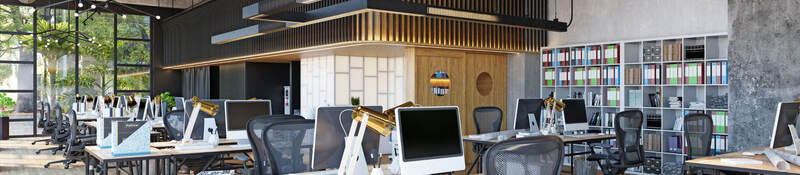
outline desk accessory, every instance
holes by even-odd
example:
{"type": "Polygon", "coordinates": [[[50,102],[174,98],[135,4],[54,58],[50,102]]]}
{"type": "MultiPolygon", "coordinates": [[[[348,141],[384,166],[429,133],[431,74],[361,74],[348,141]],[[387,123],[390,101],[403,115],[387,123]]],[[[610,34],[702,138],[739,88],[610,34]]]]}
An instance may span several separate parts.
{"type": "Polygon", "coordinates": [[[120,121],[124,121],[127,119],[121,118],[99,117],[97,119],[96,131],[97,129],[96,137],[97,135],[96,142],[99,148],[104,149],[113,147],[112,146],[112,139],[111,135],[112,129],[112,123],[120,121]]]}
{"type": "MultiPolygon", "coordinates": [[[[216,146],[205,141],[195,141],[190,138],[192,132],[193,134],[195,124],[197,120],[200,111],[201,111],[211,116],[215,116],[219,109],[219,105],[204,101],[203,101],[196,96],[192,98],[194,107],[190,116],[188,125],[184,132],[184,136],[180,143],[174,147],[178,150],[206,149],[210,149],[216,146]]],[[[215,124],[217,122],[210,122],[211,124],[215,124]]]]}
{"type": "Polygon", "coordinates": [[[144,121],[119,121],[111,123],[112,130],[111,134],[112,140],[112,156],[125,156],[149,154],[150,152],[150,132],[152,129],[150,122],[144,121]]]}
{"type": "MultiPolygon", "coordinates": [[[[414,106],[414,103],[409,101],[393,108],[388,109],[383,112],[376,111],[359,105],[355,106],[351,117],[353,118],[348,135],[345,139],[346,143],[345,148],[337,174],[340,175],[364,175],[369,174],[361,144],[367,127],[383,136],[389,136],[396,124],[394,110],[400,107],[407,107],[414,106]],[[362,128],[357,131],[355,126],[360,123],[358,128],[362,128]],[[356,136],[356,131],[359,134],[356,136]]],[[[382,175],[383,173],[380,168],[373,168],[371,175],[382,175]]],[[[397,157],[393,161],[392,166],[396,165],[397,157]]]]}
{"type": "Polygon", "coordinates": [[[777,155],[774,150],[767,148],[768,149],[764,149],[764,153],[772,165],[776,167],[777,169],[782,170],[787,170],[791,167],[790,166],[784,159],[777,155]]]}

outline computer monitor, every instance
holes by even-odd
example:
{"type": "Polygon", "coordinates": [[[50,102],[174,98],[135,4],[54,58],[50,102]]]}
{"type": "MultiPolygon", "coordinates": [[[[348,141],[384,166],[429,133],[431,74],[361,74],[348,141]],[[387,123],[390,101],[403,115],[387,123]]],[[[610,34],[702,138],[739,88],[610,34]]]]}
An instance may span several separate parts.
{"type": "Polygon", "coordinates": [[[517,102],[515,119],[513,127],[515,129],[527,129],[533,131],[538,131],[539,127],[538,123],[539,123],[541,116],[541,108],[543,101],[542,99],[518,99],[517,102]],[[533,118],[530,117],[533,116],[533,118]]]}
{"type": "Polygon", "coordinates": [[[121,98],[123,97],[120,96],[116,96],[118,97],[114,97],[113,100],[112,104],[112,108],[118,108],[122,106],[121,98]]]}
{"type": "Polygon", "coordinates": [[[452,105],[452,107],[429,107],[399,108],[395,110],[397,124],[398,150],[398,156],[400,160],[400,174],[433,174],[460,171],[465,169],[461,127],[460,123],[459,108],[452,105]]]}
{"type": "Polygon", "coordinates": [[[564,116],[563,122],[565,131],[571,131],[588,130],[589,128],[584,99],[563,99],[562,101],[565,105],[563,111],[564,116]]]}
{"type": "Polygon", "coordinates": [[[226,125],[227,139],[247,140],[247,123],[251,118],[262,115],[271,115],[271,100],[226,100],[225,103],[225,115],[226,125]]]}
{"type": "Polygon", "coordinates": [[[791,145],[793,144],[792,137],[788,127],[791,123],[797,126],[798,113],[800,113],[800,102],[782,102],[778,104],[776,116],[774,124],[772,137],[770,147],[771,148],[775,149],[791,145]]]}
{"type": "MultiPolygon", "coordinates": [[[[352,114],[354,106],[342,106],[338,107],[318,107],[315,119],[314,142],[312,150],[312,169],[318,170],[339,168],[345,147],[345,143],[344,138],[347,136],[352,123],[352,114]]],[[[374,152],[378,153],[379,145],[380,135],[372,130],[367,130],[365,135],[361,144],[367,164],[374,164],[377,160],[369,156],[374,152]]],[[[381,106],[363,106],[369,109],[379,111],[383,110],[381,106]]]]}
{"type": "Polygon", "coordinates": [[[148,114],[147,115],[148,110],[149,98],[140,98],[137,105],[136,110],[136,115],[135,120],[142,121],[140,120],[145,120],[145,116],[146,118],[148,114]]]}
{"type": "MultiPolygon", "coordinates": [[[[199,112],[197,118],[191,138],[195,140],[203,139],[203,131],[204,126],[205,118],[214,118],[219,132],[218,135],[221,138],[227,138],[226,125],[225,102],[228,99],[202,99],[204,101],[215,104],[219,106],[216,116],[211,116],[203,112],[199,112]]],[[[185,117],[184,123],[185,127],[188,126],[188,121],[193,109],[192,100],[184,101],[185,108],[186,107],[184,111],[185,117]]]]}

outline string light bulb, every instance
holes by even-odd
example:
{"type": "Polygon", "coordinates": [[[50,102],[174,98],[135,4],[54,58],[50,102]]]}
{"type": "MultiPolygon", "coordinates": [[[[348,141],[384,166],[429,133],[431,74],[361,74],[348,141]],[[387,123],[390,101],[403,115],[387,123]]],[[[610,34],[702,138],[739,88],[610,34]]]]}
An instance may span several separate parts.
{"type": "Polygon", "coordinates": [[[157,15],[155,18],[157,19],[157,20],[161,18],[161,17],[157,15]]]}
{"type": "Polygon", "coordinates": [[[123,19],[126,19],[126,15],[124,13],[122,16],[123,19]]]}
{"type": "Polygon", "coordinates": [[[82,8],[84,6],[83,3],[79,2],[78,5],[79,8],[82,8]]]}
{"type": "Polygon", "coordinates": [[[95,9],[96,7],[97,6],[93,4],[89,7],[92,9],[95,9]]]}

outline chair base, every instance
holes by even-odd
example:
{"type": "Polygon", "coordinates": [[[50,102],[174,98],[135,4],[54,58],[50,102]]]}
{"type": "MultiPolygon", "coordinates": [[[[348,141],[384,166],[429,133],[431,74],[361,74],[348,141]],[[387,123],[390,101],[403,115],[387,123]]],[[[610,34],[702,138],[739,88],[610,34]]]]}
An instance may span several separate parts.
{"type": "Polygon", "coordinates": [[[52,151],[52,155],[54,155],[59,151],[65,148],[61,145],[57,146],[59,147],[46,148],[37,150],[35,153],[35,154],[39,154],[43,151],[52,151]]]}
{"type": "Polygon", "coordinates": [[[58,163],[63,163],[64,165],[64,169],[69,169],[70,165],[71,164],[79,162],[77,161],[81,161],[80,159],[76,159],[72,158],[74,159],[67,159],[55,161],[49,162],[43,166],[45,167],[43,168],[49,168],[50,165],[58,163]]]}

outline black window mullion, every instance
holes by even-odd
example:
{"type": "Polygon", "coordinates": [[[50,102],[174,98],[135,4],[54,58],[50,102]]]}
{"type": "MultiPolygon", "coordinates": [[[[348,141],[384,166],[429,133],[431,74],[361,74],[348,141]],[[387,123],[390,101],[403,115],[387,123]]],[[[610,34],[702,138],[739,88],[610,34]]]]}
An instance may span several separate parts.
{"type": "Polygon", "coordinates": [[[117,64],[118,68],[119,66],[124,67],[148,67],[151,65],[145,64],[117,64]]]}
{"type": "Polygon", "coordinates": [[[144,39],[128,38],[117,38],[117,40],[121,40],[132,41],[151,41],[151,39],[144,39]]]}

